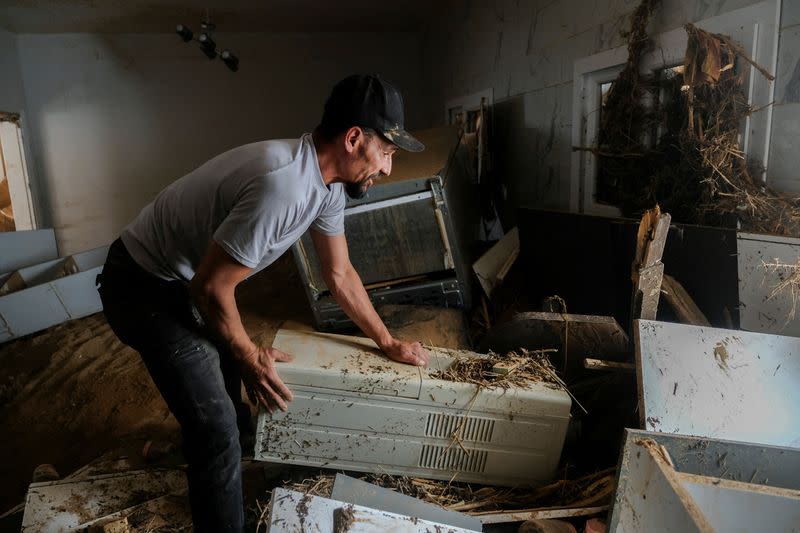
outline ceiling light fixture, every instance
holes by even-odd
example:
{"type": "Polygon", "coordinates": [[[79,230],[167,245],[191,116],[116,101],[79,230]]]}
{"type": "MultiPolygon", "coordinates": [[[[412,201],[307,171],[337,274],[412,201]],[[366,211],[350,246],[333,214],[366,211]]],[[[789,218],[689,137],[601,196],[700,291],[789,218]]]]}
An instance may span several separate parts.
{"type": "Polygon", "coordinates": [[[199,43],[201,51],[211,60],[215,59],[219,55],[229,70],[234,72],[238,71],[239,65],[239,58],[227,49],[219,53],[217,50],[217,45],[211,37],[211,33],[215,30],[215,25],[206,20],[201,23],[202,33],[194,40],[194,34],[188,26],[181,24],[176,25],[176,34],[185,42],[195,40],[199,43]]]}

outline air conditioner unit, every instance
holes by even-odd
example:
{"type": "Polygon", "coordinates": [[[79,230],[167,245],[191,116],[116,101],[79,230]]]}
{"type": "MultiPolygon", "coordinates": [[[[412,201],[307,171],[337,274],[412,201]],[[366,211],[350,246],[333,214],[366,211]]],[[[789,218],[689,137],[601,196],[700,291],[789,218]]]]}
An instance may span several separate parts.
{"type": "Polygon", "coordinates": [[[457,354],[478,357],[475,353],[432,348],[430,365],[424,368],[397,363],[386,358],[371,340],[356,337],[310,332],[279,330],[273,346],[294,356],[293,362],[277,364],[278,374],[295,395],[288,411],[270,414],[263,410],[259,415],[255,457],[260,460],[367,472],[384,473],[507,486],[540,484],[551,480],[556,472],[570,415],[571,401],[566,392],[544,383],[535,383],[523,388],[479,388],[472,384],[435,379],[430,373],[447,368],[457,354]]]}

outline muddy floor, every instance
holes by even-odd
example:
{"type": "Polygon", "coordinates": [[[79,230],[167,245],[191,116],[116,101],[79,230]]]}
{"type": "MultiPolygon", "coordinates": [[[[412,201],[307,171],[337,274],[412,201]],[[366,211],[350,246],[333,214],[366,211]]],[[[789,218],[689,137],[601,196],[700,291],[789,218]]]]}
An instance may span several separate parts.
{"type": "MultiPolygon", "coordinates": [[[[119,342],[100,313],[86,318],[72,321],[28,337],[0,345],[0,480],[0,514],[23,501],[34,468],[41,463],[52,463],[62,477],[105,454],[125,453],[134,458],[147,440],[180,442],[177,425],[157,391],[137,353],[119,342]]],[[[294,327],[311,327],[311,314],[302,285],[290,256],[285,256],[268,269],[240,285],[237,296],[244,324],[251,337],[258,343],[271,343],[279,327],[285,322],[294,327]]],[[[398,337],[451,348],[465,348],[466,337],[461,314],[454,310],[391,307],[380,310],[390,328],[398,337]]]]}

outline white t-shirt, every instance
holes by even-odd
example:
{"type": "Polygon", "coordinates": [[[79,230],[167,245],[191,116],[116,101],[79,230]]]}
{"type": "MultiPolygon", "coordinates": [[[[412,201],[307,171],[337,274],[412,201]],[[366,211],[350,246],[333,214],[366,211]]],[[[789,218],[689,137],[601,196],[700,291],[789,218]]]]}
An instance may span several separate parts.
{"type": "Polygon", "coordinates": [[[122,231],[121,238],[134,260],[147,271],[162,279],[190,281],[213,239],[236,261],[257,271],[263,269],[278,258],[311,227],[325,234],[334,235],[344,233],[344,218],[345,194],[342,184],[325,185],[320,170],[312,137],[308,133],[299,139],[262,141],[235,148],[212,159],[167,187],[122,231]]]}

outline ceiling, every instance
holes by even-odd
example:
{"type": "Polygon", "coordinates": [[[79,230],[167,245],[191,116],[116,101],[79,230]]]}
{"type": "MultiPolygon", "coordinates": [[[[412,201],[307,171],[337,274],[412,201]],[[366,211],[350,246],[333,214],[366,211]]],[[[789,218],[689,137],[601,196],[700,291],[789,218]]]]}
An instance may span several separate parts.
{"type": "Polygon", "coordinates": [[[424,0],[407,0],[391,2],[376,0],[349,0],[345,2],[322,0],[235,0],[208,2],[193,0],[3,0],[0,6],[0,27],[15,33],[156,33],[173,31],[176,24],[182,23],[197,31],[207,14],[218,32],[341,32],[418,31],[427,20],[453,2],[424,0]]]}

